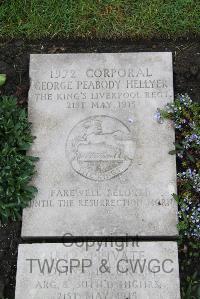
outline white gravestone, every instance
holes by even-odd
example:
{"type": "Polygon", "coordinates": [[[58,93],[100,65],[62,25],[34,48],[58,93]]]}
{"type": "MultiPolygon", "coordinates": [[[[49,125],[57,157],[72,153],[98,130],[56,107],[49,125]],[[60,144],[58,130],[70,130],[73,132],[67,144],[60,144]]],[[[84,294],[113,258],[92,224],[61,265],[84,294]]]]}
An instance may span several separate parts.
{"type": "Polygon", "coordinates": [[[120,243],[85,243],[82,245],[73,243],[67,247],[62,244],[38,244],[20,245],[18,258],[16,290],[15,299],[114,299],[180,299],[180,292],[178,266],[177,247],[176,242],[160,242],[120,243]]]}
{"type": "Polygon", "coordinates": [[[22,237],[59,237],[64,235],[83,236],[123,236],[127,235],[154,236],[177,236],[177,206],[172,196],[176,191],[176,168],[175,157],[167,154],[173,148],[174,132],[169,123],[159,124],[154,120],[154,115],[158,107],[162,108],[167,103],[173,101],[172,55],[168,52],[158,53],[74,54],[43,55],[37,54],[31,55],[30,62],[30,73],[31,85],[29,95],[29,118],[33,125],[33,134],[37,137],[31,150],[30,154],[41,158],[37,164],[37,171],[33,183],[38,189],[38,193],[35,199],[24,211],[22,233],[22,237]]]}

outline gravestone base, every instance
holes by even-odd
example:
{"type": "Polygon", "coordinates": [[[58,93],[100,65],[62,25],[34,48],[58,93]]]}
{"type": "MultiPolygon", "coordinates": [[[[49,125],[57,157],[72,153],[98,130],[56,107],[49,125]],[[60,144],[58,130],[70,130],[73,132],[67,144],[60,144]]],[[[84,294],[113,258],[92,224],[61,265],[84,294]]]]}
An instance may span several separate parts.
{"type": "Polygon", "coordinates": [[[180,299],[179,275],[177,247],[176,242],[87,242],[82,243],[48,244],[32,244],[19,246],[17,273],[16,294],[15,299],[112,299],[148,299],[180,299]]]}

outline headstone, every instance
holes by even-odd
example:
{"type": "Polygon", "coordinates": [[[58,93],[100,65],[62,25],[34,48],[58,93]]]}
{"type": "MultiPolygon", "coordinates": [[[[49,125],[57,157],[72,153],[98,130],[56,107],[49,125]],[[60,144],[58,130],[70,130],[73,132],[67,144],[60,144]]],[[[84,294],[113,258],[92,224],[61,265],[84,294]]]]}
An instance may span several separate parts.
{"type": "Polygon", "coordinates": [[[97,242],[99,243],[45,244],[33,244],[19,245],[17,278],[15,299],[114,299],[176,299],[180,299],[180,294],[177,251],[177,246],[175,242],[147,242],[133,243],[119,242],[113,243],[97,242]]]}
{"type": "Polygon", "coordinates": [[[172,195],[176,190],[176,176],[175,157],[168,154],[172,147],[174,139],[174,129],[167,123],[159,124],[154,120],[154,115],[158,107],[162,108],[166,103],[173,101],[172,55],[168,52],[163,53],[69,54],[48,55],[33,54],[30,59],[30,71],[31,85],[29,95],[29,118],[33,125],[33,134],[37,137],[31,150],[30,154],[41,158],[37,165],[37,174],[32,182],[38,189],[38,193],[34,201],[24,211],[22,233],[22,237],[59,237],[64,235],[83,236],[123,236],[127,235],[136,236],[177,236],[177,207],[172,195]]]}

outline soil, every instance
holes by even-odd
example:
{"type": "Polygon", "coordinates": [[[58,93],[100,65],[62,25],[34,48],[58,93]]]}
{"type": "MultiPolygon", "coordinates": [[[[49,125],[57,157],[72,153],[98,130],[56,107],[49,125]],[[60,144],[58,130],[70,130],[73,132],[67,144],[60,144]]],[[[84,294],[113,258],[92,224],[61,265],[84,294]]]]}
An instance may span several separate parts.
{"type": "MultiPolygon", "coordinates": [[[[0,90],[0,95],[14,95],[18,97],[19,104],[27,107],[27,102],[29,86],[29,77],[28,73],[29,67],[29,57],[30,53],[51,53],[94,52],[127,52],[150,51],[173,51],[173,57],[174,81],[175,93],[188,93],[194,101],[200,102],[200,44],[199,40],[189,40],[164,41],[154,40],[143,41],[119,40],[112,41],[104,40],[87,41],[57,40],[28,41],[24,40],[15,40],[7,42],[0,41],[0,74],[3,73],[7,74],[7,82],[0,90]]],[[[18,222],[11,222],[0,227],[0,299],[3,298],[14,299],[17,252],[18,245],[24,241],[20,238],[21,222],[18,222]]]]}

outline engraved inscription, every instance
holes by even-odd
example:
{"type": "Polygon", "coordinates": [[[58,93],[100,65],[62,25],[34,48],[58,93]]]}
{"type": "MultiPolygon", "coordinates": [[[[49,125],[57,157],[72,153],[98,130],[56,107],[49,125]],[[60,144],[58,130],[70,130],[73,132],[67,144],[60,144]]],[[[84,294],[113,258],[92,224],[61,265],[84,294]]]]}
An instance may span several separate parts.
{"type": "Polygon", "coordinates": [[[92,180],[101,181],[108,180],[127,170],[134,158],[136,146],[136,141],[135,137],[131,135],[129,128],[119,120],[115,118],[103,115],[99,116],[93,116],[83,120],[76,125],[71,131],[68,137],[66,148],[66,156],[70,158],[70,162],[72,167],[76,172],[85,177],[92,180]]]}

